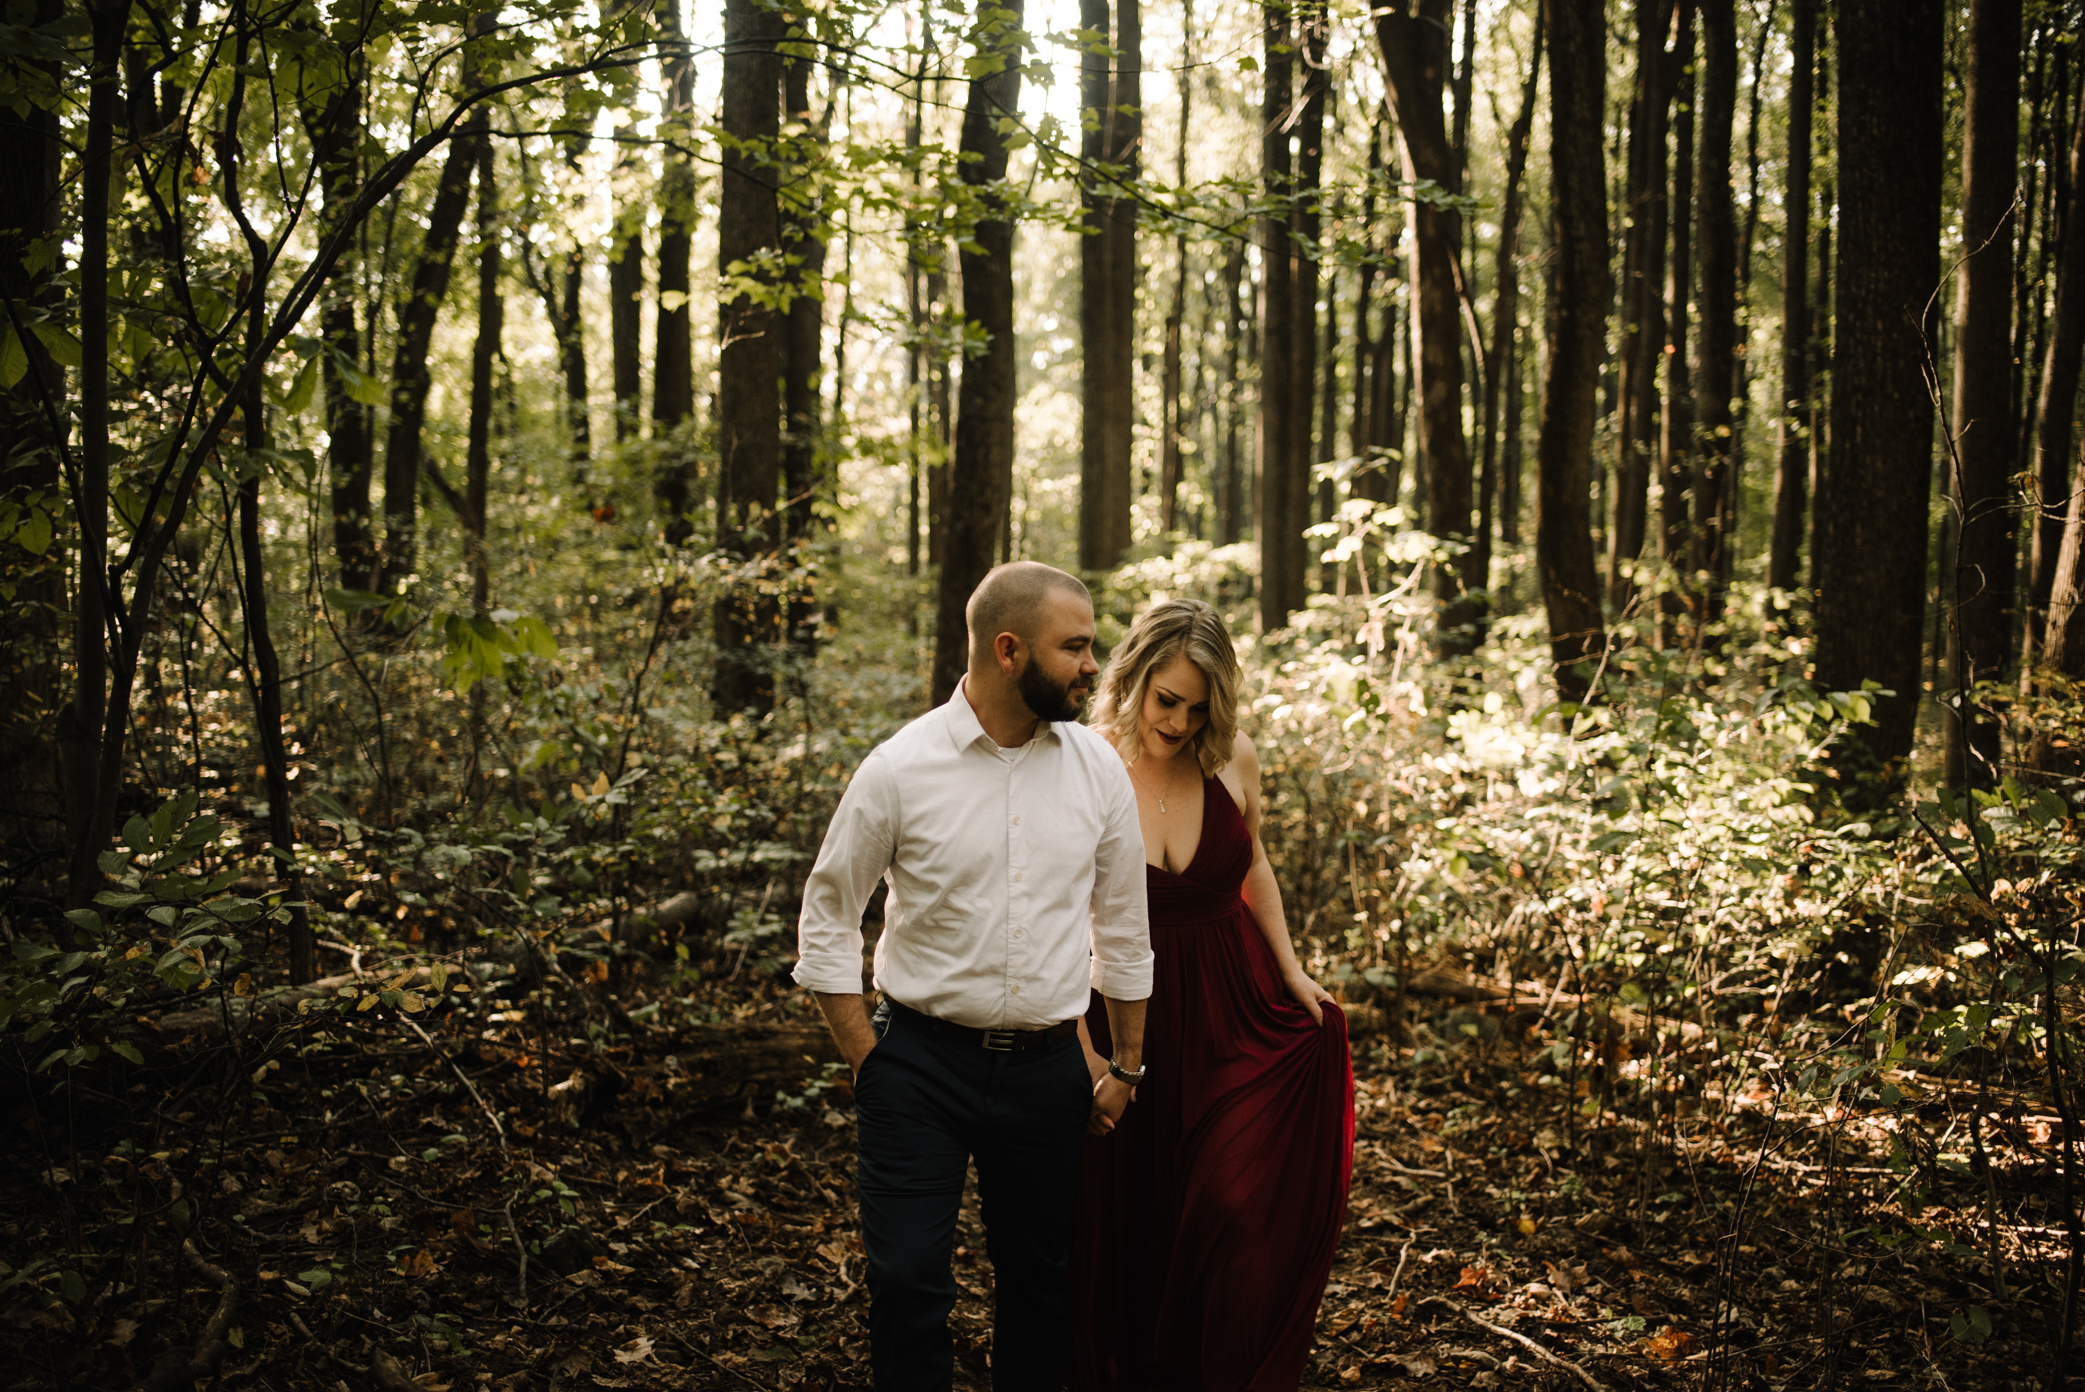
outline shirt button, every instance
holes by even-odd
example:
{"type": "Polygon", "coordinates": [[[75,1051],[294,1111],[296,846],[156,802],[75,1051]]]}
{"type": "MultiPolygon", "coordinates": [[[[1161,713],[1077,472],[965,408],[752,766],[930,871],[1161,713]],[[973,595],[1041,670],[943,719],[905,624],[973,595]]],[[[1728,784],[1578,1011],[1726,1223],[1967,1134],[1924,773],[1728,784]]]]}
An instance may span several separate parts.
{"type": "Polygon", "coordinates": [[[1014,816],[1011,820],[1011,824],[1016,826],[1020,825],[1021,820],[1019,816],[1014,816]]]}
{"type": "Polygon", "coordinates": [[[1016,883],[1022,882],[1023,878],[1023,874],[1021,872],[1017,872],[1014,877],[1016,883]]]}
{"type": "Polygon", "coordinates": [[[1014,940],[1019,940],[1025,937],[1025,930],[1021,929],[1015,929],[1011,935],[1014,940]]]}
{"type": "Polygon", "coordinates": [[[1015,983],[1009,987],[1010,994],[1017,995],[1021,994],[1021,984],[1015,983]]]}

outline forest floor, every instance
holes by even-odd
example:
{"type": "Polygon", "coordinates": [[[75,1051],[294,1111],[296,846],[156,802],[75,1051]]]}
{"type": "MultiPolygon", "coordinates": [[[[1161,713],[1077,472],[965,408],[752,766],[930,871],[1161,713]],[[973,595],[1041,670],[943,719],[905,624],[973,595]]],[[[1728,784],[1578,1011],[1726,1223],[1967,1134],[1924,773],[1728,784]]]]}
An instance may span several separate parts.
{"type": "MultiPolygon", "coordinates": [[[[75,1077],[71,1095],[17,1096],[0,1131],[0,1341],[0,1388],[129,1388],[211,1328],[227,1343],[204,1386],[226,1389],[758,1389],[763,1392],[867,1387],[866,1296],[854,1201],[854,1129],[847,1085],[799,1000],[772,986],[695,1024],[610,1031],[573,1011],[558,1030],[488,997],[422,1016],[427,1032],[373,1021],[329,1047],[308,1032],[270,1063],[198,1036],[125,1079],[75,1077]]],[[[1357,1041],[1357,1149],[1349,1213],[1304,1387],[2028,1388],[2046,1361],[2048,1259],[2017,1265],[2010,1303],[1988,1291],[1979,1249],[1872,1238],[1903,1231],[1886,1151],[1853,1117],[1815,1126],[1770,1119],[1764,1102],[1654,1139],[1566,1104],[1575,1092],[1493,1037],[1416,1048],[1357,1041]],[[1996,1326],[1971,1327],[1958,1312],[1972,1304],[1996,1326]]],[[[991,1274],[973,1204],[957,1240],[959,1386],[986,1389],[991,1274]]],[[[2033,1165],[2032,1136],[1999,1158],[2033,1165]]]]}

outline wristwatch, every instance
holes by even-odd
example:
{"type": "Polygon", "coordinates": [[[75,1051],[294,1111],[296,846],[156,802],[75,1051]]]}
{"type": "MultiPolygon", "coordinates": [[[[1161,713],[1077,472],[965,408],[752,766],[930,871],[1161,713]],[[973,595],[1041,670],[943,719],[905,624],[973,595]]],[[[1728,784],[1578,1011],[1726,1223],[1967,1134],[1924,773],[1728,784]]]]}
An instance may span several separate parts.
{"type": "Polygon", "coordinates": [[[1132,1088],[1140,1086],[1145,1080],[1148,1070],[1148,1065],[1131,1072],[1121,1067],[1112,1057],[1108,1064],[1108,1073],[1118,1081],[1132,1088]]]}

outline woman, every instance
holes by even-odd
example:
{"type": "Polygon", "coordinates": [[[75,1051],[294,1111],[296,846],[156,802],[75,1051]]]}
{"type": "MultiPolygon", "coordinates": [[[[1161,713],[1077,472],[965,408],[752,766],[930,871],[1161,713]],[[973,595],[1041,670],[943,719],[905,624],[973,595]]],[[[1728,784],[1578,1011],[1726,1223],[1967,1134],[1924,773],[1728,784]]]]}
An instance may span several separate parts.
{"type": "MultiPolygon", "coordinates": [[[[1275,879],[1258,834],[1261,811],[1257,758],[1251,740],[1235,729],[1240,667],[1220,617],[1198,600],[1156,604],[1134,625],[1103,673],[1094,721],[1128,763],[1142,821],[1156,977],[1145,1031],[1145,1080],[1118,1126],[1087,1140],[1073,1248],[1074,1388],[1082,1392],[1176,1388],[1204,1392],[1292,1392],[1299,1384],[1343,1216],[1352,1158],[1353,1090],[1344,1016],[1295,959],[1275,879]]],[[[1098,997],[1081,1033],[1097,1083],[1112,1052],[1098,997]]]]}

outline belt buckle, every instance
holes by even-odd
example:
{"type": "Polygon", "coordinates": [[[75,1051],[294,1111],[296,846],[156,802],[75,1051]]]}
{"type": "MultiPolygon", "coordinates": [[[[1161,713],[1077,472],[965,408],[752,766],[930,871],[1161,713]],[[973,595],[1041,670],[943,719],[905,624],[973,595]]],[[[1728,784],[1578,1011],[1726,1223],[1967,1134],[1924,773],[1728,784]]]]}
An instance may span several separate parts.
{"type": "Polygon", "coordinates": [[[981,1032],[981,1046],[987,1050],[1001,1052],[1013,1052],[1021,1031],[1003,1029],[999,1030],[986,1029],[981,1032]]]}

